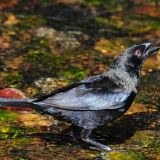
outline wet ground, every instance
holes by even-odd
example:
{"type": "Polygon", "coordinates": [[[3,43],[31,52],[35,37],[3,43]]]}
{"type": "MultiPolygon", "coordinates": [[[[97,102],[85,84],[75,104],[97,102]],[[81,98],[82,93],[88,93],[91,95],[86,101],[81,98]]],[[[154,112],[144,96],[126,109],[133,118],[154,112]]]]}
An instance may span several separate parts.
{"type": "MultiPolygon", "coordinates": [[[[39,1],[28,2],[20,0],[11,0],[7,2],[0,1],[0,84],[1,88],[7,87],[16,88],[24,92],[26,96],[30,97],[43,95],[55,89],[80,80],[91,75],[95,75],[101,73],[106,70],[111,63],[114,57],[126,48],[134,44],[149,40],[160,44],[160,5],[158,1],[151,0],[144,4],[137,1],[114,1],[105,0],[101,1],[95,0],[91,1],[85,0],[79,1],[75,0],[39,1]]],[[[160,53],[148,59],[141,72],[141,81],[138,94],[134,103],[127,113],[119,119],[112,123],[106,124],[95,131],[92,136],[96,140],[108,145],[115,150],[121,150],[124,152],[111,152],[102,157],[111,160],[160,160],[160,96],[160,53]]],[[[76,143],[68,135],[66,130],[69,128],[70,124],[58,121],[52,117],[45,115],[41,115],[33,111],[27,110],[19,111],[15,110],[0,110],[0,160],[65,160],[84,160],[103,159],[99,156],[99,152],[90,150],[83,144],[76,143]]]]}

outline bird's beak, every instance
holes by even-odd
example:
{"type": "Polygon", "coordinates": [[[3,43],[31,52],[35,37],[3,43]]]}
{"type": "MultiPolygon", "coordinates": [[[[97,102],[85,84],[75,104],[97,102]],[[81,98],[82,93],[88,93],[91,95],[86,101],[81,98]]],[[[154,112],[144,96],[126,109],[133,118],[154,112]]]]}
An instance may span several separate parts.
{"type": "Polygon", "coordinates": [[[156,53],[158,53],[156,52],[160,49],[160,45],[159,47],[153,47],[153,44],[149,42],[147,43],[142,44],[145,45],[145,52],[144,50],[145,54],[145,57],[147,57],[156,53]]]}

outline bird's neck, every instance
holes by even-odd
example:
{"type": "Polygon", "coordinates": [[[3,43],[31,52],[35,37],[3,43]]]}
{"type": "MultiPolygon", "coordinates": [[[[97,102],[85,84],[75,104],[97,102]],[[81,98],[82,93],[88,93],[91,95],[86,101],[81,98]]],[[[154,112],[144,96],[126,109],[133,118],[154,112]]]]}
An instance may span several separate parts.
{"type": "Polygon", "coordinates": [[[117,85],[124,89],[128,91],[136,91],[136,90],[138,83],[139,75],[136,74],[138,73],[132,73],[132,74],[127,72],[122,68],[117,68],[119,67],[112,69],[111,67],[107,73],[106,71],[106,76],[111,80],[115,82],[116,84],[117,85]]]}

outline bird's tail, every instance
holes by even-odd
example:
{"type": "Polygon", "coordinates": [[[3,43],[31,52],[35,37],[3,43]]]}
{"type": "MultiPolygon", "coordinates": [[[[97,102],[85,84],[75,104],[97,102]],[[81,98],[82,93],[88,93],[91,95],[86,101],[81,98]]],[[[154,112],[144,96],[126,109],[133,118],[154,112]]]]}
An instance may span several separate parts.
{"type": "Polygon", "coordinates": [[[24,98],[19,99],[13,98],[0,98],[0,108],[5,107],[3,106],[17,107],[24,108],[22,107],[32,108],[37,110],[41,110],[42,109],[41,106],[40,106],[36,103],[34,103],[34,100],[36,99],[24,98]]]}
{"type": "Polygon", "coordinates": [[[31,108],[36,110],[41,113],[44,113],[49,114],[55,117],[59,118],[59,117],[61,113],[59,109],[53,106],[48,105],[40,102],[36,102],[36,99],[28,98],[22,98],[18,99],[14,98],[0,98],[0,109],[4,107],[5,106],[15,107],[26,108],[31,108]]]}

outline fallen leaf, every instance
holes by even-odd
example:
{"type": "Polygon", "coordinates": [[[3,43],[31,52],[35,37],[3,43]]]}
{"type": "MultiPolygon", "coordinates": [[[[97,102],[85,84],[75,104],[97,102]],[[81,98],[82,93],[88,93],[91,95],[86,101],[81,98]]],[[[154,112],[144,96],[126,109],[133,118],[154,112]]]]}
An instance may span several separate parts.
{"type": "Polygon", "coordinates": [[[160,16],[160,8],[159,10],[160,5],[155,6],[157,5],[144,5],[142,6],[141,6],[135,9],[135,13],[145,14],[150,16],[157,17],[159,18],[160,16]]]}
{"type": "Polygon", "coordinates": [[[6,25],[14,25],[18,23],[20,21],[14,16],[16,15],[11,14],[7,17],[9,18],[3,23],[6,25]]]}
{"type": "Polygon", "coordinates": [[[18,0],[11,0],[7,1],[5,0],[1,0],[0,3],[0,10],[7,8],[11,8],[15,6],[18,2],[18,0]]]}
{"type": "MultiPolygon", "coordinates": [[[[0,97],[3,98],[26,98],[26,95],[25,97],[24,93],[17,89],[11,88],[7,88],[0,90],[0,97]]],[[[0,109],[8,110],[12,110],[25,111],[30,111],[33,109],[29,108],[28,108],[24,106],[20,107],[6,106],[2,107],[4,108],[1,107],[0,109]]]]}
{"type": "Polygon", "coordinates": [[[28,127],[34,127],[38,126],[42,127],[47,126],[47,127],[52,125],[53,124],[51,120],[47,119],[48,118],[39,114],[29,113],[25,113],[27,114],[22,115],[21,114],[19,118],[21,122],[23,122],[24,125],[28,127]]]}
{"type": "Polygon", "coordinates": [[[0,90],[0,97],[3,98],[26,98],[26,95],[25,97],[24,93],[17,89],[11,88],[7,88],[0,90]]]}
{"type": "Polygon", "coordinates": [[[101,38],[100,41],[96,42],[95,49],[106,55],[112,56],[116,56],[122,51],[126,48],[125,47],[119,40],[115,41],[114,42],[114,43],[107,39],[103,38],[101,38]]]}
{"type": "Polygon", "coordinates": [[[141,112],[147,112],[148,111],[146,107],[142,104],[136,103],[134,103],[126,113],[128,115],[141,112]]]}
{"type": "Polygon", "coordinates": [[[20,68],[19,67],[22,63],[24,58],[21,56],[14,58],[10,57],[4,61],[6,68],[16,69],[20,68]]]}
{"type": "Polygon", "coordinates": [[[11,40],[10,36],[5,35],[1,35],[3,36],[0,36],[0,49],[6,49],[10,48],[11,44],[11,40]]]}

